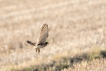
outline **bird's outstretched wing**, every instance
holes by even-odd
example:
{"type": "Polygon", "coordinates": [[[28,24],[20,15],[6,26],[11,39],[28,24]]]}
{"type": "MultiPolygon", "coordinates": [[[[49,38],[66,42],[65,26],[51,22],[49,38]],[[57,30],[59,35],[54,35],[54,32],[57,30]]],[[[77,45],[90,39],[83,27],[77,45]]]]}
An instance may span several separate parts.
{"type": "Polygon", "coordinates": [[[31,45],[35,46],[37,44],[35,43],[34,43],[28,40],[27,43],[29,43],[31,45]]]}
{"type": "Polygon", "coordinates": [[[46,24],[45,23],[42,27],[39,39],[38,38],[38,43],[36,44],[45,43],[46,40],[48,36],[48,25],[46,24]]]}

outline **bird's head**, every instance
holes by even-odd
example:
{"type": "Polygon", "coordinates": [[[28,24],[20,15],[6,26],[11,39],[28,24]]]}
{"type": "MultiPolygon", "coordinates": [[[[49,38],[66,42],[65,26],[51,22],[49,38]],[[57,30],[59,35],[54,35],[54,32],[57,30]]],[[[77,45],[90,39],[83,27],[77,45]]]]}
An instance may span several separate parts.
{"type": "Polygon", "coordinates": [[[50,43],[46,42],[46,45],[50,43]]]}

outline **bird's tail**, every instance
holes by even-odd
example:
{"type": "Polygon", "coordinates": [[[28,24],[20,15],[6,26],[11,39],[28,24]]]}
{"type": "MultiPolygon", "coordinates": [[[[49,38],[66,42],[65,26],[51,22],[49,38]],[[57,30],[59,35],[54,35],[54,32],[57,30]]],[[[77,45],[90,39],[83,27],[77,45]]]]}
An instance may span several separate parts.
{"type": "Polygon", "coordinates": [[[34,43],[28,40],[27,43],[29,43],[31,45],[35,46],[37,44],[35,43],[34,43]]]}

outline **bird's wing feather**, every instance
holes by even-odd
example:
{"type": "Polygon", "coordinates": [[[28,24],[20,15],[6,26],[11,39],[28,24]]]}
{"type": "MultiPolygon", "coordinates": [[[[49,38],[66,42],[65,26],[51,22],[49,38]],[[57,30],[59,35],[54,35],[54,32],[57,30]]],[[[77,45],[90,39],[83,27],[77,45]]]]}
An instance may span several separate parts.
{"type": "Polygon", "coordinates": [[[39,39],[38,40],[38,44],[43,43],[45,42],[48,36],[48,25],[46,24],[45,23],[42,27],[39,39]]]}

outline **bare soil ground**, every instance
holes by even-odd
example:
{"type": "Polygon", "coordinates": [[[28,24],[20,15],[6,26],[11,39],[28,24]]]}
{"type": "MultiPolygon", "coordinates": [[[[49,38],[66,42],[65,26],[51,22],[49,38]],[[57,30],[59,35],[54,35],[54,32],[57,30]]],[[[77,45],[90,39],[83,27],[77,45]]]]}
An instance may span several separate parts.
{"type": "MultiPolygon", "coordinates": [[[[106,50],[106,0],[51,0],[42,0],[44,1],[36,0],[0,0],[0,49],[0,70],[3,71],[9,71],[13,69],[19,69],[23,70],[25,68],[32,66],[46,64],[51,64],[52,61],[57,61],[61,59],[63,57],[73,57],[79,54],[82,54],[87,52],[92,49],[92,50],[100,49],[101,50],[106,50]],[[29,40],[36,42],[36,40],[39,36],[40,30],[42,26],[46,22],[49,26],[49,36],[47,40],[50,44],[48,46],[42,49],[40,54],[36,53],[35,50],[29,51],[31,52],[25,53],[29,50],[33,48],[33,47],[27,44],[26,41],[29,40]],[[91,48],[96,48],[94,49],[91,48]]],[[[106,61],[105,58],[104,61],[106,61]]],[[[96,61],[97,60],[93,61],[96,62],[96,61]]],[[[77,71],[79,70],[74,70],[77,71]]],[[[106,70],[101,70],[104,71],[106,70]]]]}

